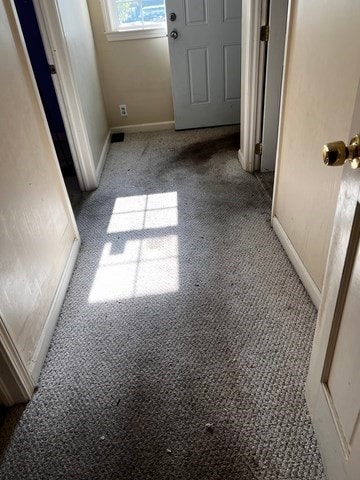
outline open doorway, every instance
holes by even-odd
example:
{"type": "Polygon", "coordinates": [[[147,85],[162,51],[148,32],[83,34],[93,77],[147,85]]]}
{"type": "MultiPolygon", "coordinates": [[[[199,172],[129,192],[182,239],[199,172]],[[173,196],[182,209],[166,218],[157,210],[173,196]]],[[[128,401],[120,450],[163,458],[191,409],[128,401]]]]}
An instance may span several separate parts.
{"type": "Polygon", "coordinates": [[[33,2],[32,0],[14,0],[16,9],[28,53],[47,121],[59,164],[73,210],[75,211],[79,204],[83,195],[80,188],[74,164],[73,155],[59,102],[58,93],[55,89],[52,76],[56,74],[55,66],[49,64],[47,58],[33,2]]]}
{"type": "Polygon", "coordinates": [[[248,0],[243,0],[242,5],[243,9],[242,64],[242,79],[241,94],[242,100],[241,123],[241,147],[239,151],[239,159],[244,170],[254,173],[260,181],[267,194],[272,198],[276,165],[276,157],[278,138],[278,129],[280,117],[280,109],[288,11],[288,0],[259,0],[255,2],[248,0]]]}
{"type": "Polygon", "coordinates": [[[237,0],[229,0],[225,2],[203,2],[195,1],[179,2],[175,0],[165,0],[168,35],[168,43],[171,72],[175,127],[176,130],[231,125],[238,124],[240,116],[241,36],[241,3],[237,0]]]}
{"type": "Polygon", "coordinates": [[[268,6],[266,27],[262,27],[261,35],[262,40],[266,42],[266,53],[265,76],[261,118],[262,122],[260,146],[257,150],[259,154],[260,160],[259,172],[257,174],[258,178],[269,195],[272,199],[273,191],[277,147],[282,81],[283,67],[284,61],[285,41],[287,20],[288,0],[283,0],[279,1],[269,0],[268,6]]]}

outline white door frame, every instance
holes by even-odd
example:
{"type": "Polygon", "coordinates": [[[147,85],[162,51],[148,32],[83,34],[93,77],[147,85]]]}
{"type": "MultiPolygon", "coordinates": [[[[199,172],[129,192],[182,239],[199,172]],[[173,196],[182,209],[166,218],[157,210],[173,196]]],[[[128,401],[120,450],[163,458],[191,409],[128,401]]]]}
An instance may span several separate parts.
{"type": "Polygon", "coordinates": [[[92,153],[80,100],[74,81],[71,63],[63,30],[57,3],[57,0],[33,0],[35,10],[48,62],[55,66],[56,74],[52,75],[53,81],[64,123],[79,183],[80,189],[87,191],[97,188],[98,184],[98,179],[94,165],[92,153]]]}
{"type": "Polygon", "coordinates": [[[245,171],[252,172],[259,169],[260,165],[260,161],[259,157],[255,155],[255,144],[260,141],[262,124],[262,108],[263,86],[265,71],[265,44],[260,41],[260,30],[262,25],[266,23],[267,18],[268,0],[242,0],[242,31],[241,98],[241,119],[240,123],[241,133],[240,138],[240,148],[238,152],[238,157],[242,167],[245,171]]]}

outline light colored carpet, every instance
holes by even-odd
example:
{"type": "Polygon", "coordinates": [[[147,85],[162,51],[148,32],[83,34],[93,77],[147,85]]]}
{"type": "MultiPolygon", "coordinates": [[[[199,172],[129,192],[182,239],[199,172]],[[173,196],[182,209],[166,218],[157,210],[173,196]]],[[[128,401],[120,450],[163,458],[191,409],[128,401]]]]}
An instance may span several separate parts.
{"type": "Polygon", "coordinates": [[[324,480],[324,473],[304,397],[304,386],[317,313],[270,227],[270,201],[255,177],[242,171],[237,160],[238,128],[228,127],[185,132],[166,132],[126,135],[124,143],[112,144],[99,190],[87,197],[78,212],[78,222],[82,238],[81,251],[40,381],[39,389],[26,408],[16,407],[9,411],[1,427],[3,451],[0,478],[9,479],[240,480],[324,480]]]}

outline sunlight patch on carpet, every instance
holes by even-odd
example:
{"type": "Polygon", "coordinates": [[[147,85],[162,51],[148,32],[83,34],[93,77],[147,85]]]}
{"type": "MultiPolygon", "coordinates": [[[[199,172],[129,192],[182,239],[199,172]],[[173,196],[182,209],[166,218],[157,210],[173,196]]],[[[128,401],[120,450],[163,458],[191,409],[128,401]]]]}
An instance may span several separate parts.
{"type": "Polygon", "coordinates": [[[138,230],[178,226],[177,192],[165,192],[167,193],[144,195],[119,198],[116,199],[112,215],[108,227],[107,233],[128,232],[138,230]]]}
{"type": "Polygon", "coordinates": [[[177,234],[153,235],[152,229],[159,229],[177,226],[178,221],[177,202],[177,192],[166,192],[166,193],[117,198],[115,202],[107,232],[111,239],[115,234],[127,233],[131,232],[135,238],[123,240],[120,234],[115,240],[107,242],[104,246],[89,298],[90,303],[134,298],[142,296],[155,295],[177,292],[179,288],[179,253],[178,238],[177,234]],[[145,229],[149,231],[147,236],[143,237],[145,229]],[[141,238],[136,238],[141,232],[141,238]]]}

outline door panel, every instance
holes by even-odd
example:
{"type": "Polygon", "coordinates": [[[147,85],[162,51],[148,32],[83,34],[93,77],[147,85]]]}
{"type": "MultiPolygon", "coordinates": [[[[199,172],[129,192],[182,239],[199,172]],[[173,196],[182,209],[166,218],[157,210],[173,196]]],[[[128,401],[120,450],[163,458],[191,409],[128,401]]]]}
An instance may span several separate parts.
{"type": "Polygon", "coordinates": [[[224,67],[225,83],[225,100],[239,100],[240,96],[240,86],[241,82],[240,75],[240,69],[236,68],[237,62],[241,55],[240,51],[240,47],[239,43],[234,45],[226,45],[224,48],[224,61],[225,69],[224,67]]]}
{"type": "Polygon", "coordinates": [[[208,103],[209,99],[208,87],[209,83],[208,56],[208,48],[198,48],[194,49],[188,50],[188,64],[189,78],[190,90],[191,104],[208,103]]]}
{"type": "MultiPolygon", "coordinates": [[[[324,283],[322,297],[314,340],[306,391],[309,408],[327,474],[328,480],[358,480],[360,476],[360,345],[360,212],[360,169],[352,170],[349,165],[344,165],[343,171],[324,283]]],[[[359,80],[351,131],[351,136],[360,131],[360,82],[359,80]]]]}
{"type": "Polygon", "coordinates": [[[348,259],[343,270],[352,272],[348,288],[343,288],[347,294],[343,310],[341,314],[339,330],[337,336],[333,335],[330,339],[330,343],[335,342],[335,348],[331,357],[331,364],[328,378],[324,380],[331,400],[339,430],[343,435],[346,449],[349,453],[355,437],[359,432],[359,410],[360,388],[360,377],[358,369],[360,365],[360,350],[359,346],[360,332],[360,324],[359,320],[360,310],[360,251],[359,244],[360,222],[360,209],[358,204],[354,225],[354,244],[358,244],[355,258],[348,259]]]}
{"type": "Polygon", "coordinates": [[[207,23],[207,0],[185,0],[185,19],[186,25],[191,25],[198,24],[196,25],[207,23]]]}
{"type": "Polygon", "coordinates": [[[169,35],[174,30],[179,34],[175,40],[169,36],[169,46],[172,80],[173,97],[175,116],[175,128],[180,129],[232,124],[239,123],[240,119],[240,27],[241,5],[239,1],[231,0],[166,0],[166,5],[169,35]],[[176,21],[170,20],[170,13],[176,13],[176,21]]]}
{"type": "Polygon", "coordinates": [[[241,17],[241,2],[238,0],[224,0],[224,21],[235,20],[236,20],[240,21],[241,17]]]}

